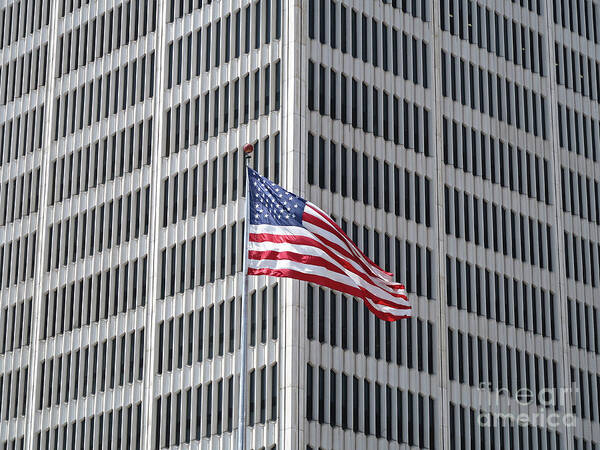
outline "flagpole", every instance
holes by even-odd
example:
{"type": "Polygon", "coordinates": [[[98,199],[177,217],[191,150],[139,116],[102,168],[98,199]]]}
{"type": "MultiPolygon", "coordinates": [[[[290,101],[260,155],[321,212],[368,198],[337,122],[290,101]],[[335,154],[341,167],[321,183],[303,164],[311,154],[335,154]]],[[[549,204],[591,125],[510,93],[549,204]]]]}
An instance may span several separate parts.
{"type": "Polygon", "coordinates": [[[243,264],[243,285],[241,305],[241,328],[240,351],[240,385],[238,409],[239,413],[238,422],[238,431],[237,450],[245,450],[246,426],[246,389],[247,367],[247,355],[248,351],[247,340],[247,322],[248,308],[247,304],[248,290],[248,243],[250,219],[250,207],[249,188],[248,165],[253,149],[252,143],[244,146],[244,173],[246,178],[245,199],[246,197],[245,212],[244,241],[243,244],[244,253],[243,264]]]}

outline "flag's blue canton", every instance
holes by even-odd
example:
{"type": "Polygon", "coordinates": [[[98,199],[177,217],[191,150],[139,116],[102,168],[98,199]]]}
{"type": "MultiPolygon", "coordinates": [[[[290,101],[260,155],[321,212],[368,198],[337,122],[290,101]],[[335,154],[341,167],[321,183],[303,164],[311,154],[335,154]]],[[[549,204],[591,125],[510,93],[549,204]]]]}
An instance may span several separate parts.
{"type": "Polygon", "coordinates": [[[280,186],[261,176],[253,170],[249,168],[250,214],[250,223],[254,225],[267,224],[278,226],[302,226],[302,217],[306,201],[303,199],[287,191],[280,186]]]}

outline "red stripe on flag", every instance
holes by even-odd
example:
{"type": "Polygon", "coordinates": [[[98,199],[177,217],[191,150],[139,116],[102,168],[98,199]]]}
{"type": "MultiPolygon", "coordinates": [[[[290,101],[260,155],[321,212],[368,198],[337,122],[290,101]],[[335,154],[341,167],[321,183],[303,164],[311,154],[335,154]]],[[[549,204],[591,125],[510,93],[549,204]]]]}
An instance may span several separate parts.
{"type": "Polygon", "coordinates": [[[335,221],[330,217],[318,208],[309,203],[309,207],[327,221],[332,228],[346,240],[347,244],[351,245],[357,252],[371,264],[376,267],[382,272],[393,278],[394,274],[386,271],[381,268],[376,264],[358,248],[358,247],[347,235],[335,221]]]}
{"type": "Polygon", "coordinates": [[[329,240],[325,237],[321,235],[316,236],[328,246],[334,247],[339,251],[345,253],[349,259],[350,258],[357,262],[368,274],[381,280],[386,283],[389,283],[372,269],[375,267],[383,272],[383,273],[388,274],[367,258],[361,257],[362,253],[352,242],[348,243],[346,237],[341,235],[334,229],[317,217],[309,214],[305,212],[303,216],[303,221],[307,222],[336,236],[343,241],[346,241],[346,245],[349,250],[343,249],[337,244],[329,240]],[[361,254],[352,254],[351,251],[356,251],[361,254]]]}
{"type": "MultiPolygon", "coordinates": [[[[264,234],[250,233],[249,240],[253,242],[261,242],[288,243],[294,245],[305,245],[314,247],[323,251],[333,259],[348,270],[360,277],[370,284],[383,290],[393,296],[406,299],[406,296],[393,291],[404,288],[401,284],[393,283],[389,283],[377,277],[376,279],[384,285],[378,285],[364,272],[359,271],[346,260],[342,259],[319,241],[305,236],[291,235],[279,235],[263,233],[264,234]]],[[[346,254],[348,258],[360,264],[361,263],[357,261],[341,249],[340,252],[346,254]]],[[[337,245],[325,240],[331,248],[337,245]]]]}
{"type": "Polygon", "coordinates": [[[404,289],[404,286],[388,280],[384,278],[373,270],[373,267],[380,268],[369,260],[361,257],[361,255],[357,253],[352,253],[358,249],[353,242],[348,243],[348,239],[345,235],[341,235],[317,217],[304,212],[303,221],[308,223],[337,237],[343,242],[345,243],[345,247],[332,241],[326,237],[313,230],[307,229],[310,232],[321,241],[328,246],[333,248],[340,253],[359,264],[367,274],[378,279],[387,284],[396,286],[397,285],[404,289]]]}
{"type": "MultiPolygon", "coordinates": [[[[260,269],[248,268],[248,275],[265,275],[277,277],[290,278],[311,282],[320,285],[345,293],[364,300],[370,300],[359,293],[350,292],[354,290],[344,284],[336,282],[328,278],[317,275],[311,274],[289,269],[276,269],[262,268],[260,269]]],[[[379,318],[388,321],[395,321],[401,319],[410,317],[410,315],[396,315],[380,311],[373,307],[369,301],[364,301],[369,310],[379,318]]],[[[410,306],[406,308],[410,310],[410,306]]]]}
{"type": "MultiPolygon", "coordinates": [[[[304,264],[322,267],[326,269],[339,274],[350,279],[354,284],[353,280],[328,261],[323,258],[310,255],[300,254],[289,252],[282,252],[270,251],[262,252],[250,251],[248,258],[255,260],[286,260],[300,264],[304,264]]],[[[352,295],[363,298],[367,298],[375,303],[398,309],[410,309],[410,306],[397,303],[376,296],[361,286],[352,287],[348,284],[326,278],[332,282],[339,286],[345,286],[346,289],[352,289],[352,295]]],[[[342,291],[343,289],[334,288],[342,291]]]]}

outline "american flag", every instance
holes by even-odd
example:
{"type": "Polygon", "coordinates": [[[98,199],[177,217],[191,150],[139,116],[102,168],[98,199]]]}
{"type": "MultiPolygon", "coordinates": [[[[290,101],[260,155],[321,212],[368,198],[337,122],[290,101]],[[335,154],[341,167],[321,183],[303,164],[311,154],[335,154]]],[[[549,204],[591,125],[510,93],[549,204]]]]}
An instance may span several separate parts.
{"type": "Polygon", "coordinates": [[[342,292],[362,299],[370,310],[380,319],[393,321],[411,316],[411,307],[406,296],[405,287],[393,280],[393,274],[384,271],[369,259],[328,215],[313,204],[289,192],[248,168],[250,206],[248,254],[248,275],[265,275],[291,278],[310,282],[342,292]]]}

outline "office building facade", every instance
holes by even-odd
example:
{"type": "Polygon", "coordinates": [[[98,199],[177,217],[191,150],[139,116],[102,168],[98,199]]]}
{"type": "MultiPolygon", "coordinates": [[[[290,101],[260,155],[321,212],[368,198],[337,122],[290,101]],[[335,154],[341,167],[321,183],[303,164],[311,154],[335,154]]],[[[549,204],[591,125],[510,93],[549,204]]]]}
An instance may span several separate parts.
{"type": "Polygon", "coordinates": [[[380,322],[356,299],[302,282],[264,277],[250,279],[247,437],[248,449],[595,449],[600,447],[600,335],[597,299],[600,279],[600,4],[592,0],[165,0],[0,0],[0,449],[86,449],[233,448],[237,435],[244,198],[243,145],[254,143],[252,166],[265,176],[326,209],[367,255],[407,285],[415,317],[394,323],[380,322]]]}

